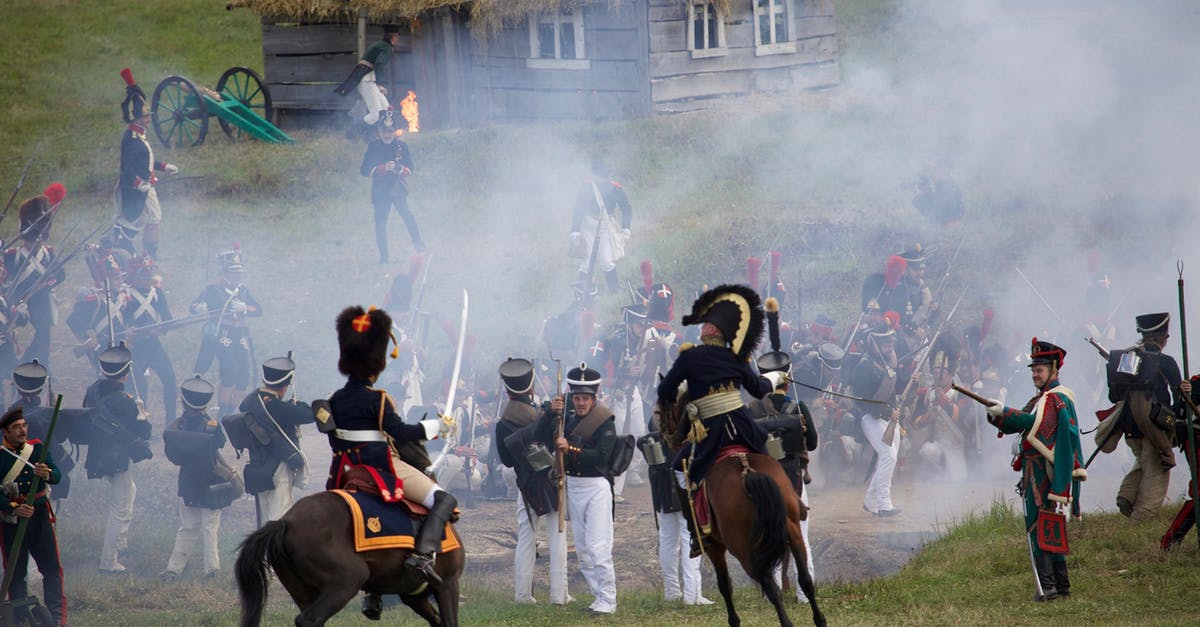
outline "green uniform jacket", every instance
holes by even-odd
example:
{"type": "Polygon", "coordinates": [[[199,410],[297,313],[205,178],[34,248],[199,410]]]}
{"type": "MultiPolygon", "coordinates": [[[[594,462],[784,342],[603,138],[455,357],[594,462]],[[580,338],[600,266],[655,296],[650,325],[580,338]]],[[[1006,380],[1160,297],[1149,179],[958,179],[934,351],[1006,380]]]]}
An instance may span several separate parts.
{"type": "Polygon", "coordinates": [[[1023,433],[1020,458],[1013,469],[1023,472],[1023,481],[1028,495],[1032,494],[1038,508],[1047,508],[1045,500],[1069,503],[1073,497],[1071,490],[1073,479],[1086,480],[1086,470],[1083,466],[1078,424],[1073,398],[1075,393],[1053,380],[1022,410],[1006,407],[1001,415],[990,420],[1002,433],[1023,433]]]}
{"type": "MultiPolygon", "coordinates": [[[[35,475],[32,468],[18,460],[10,453],[15,453],[26,459],[32,464],[36,464],[39,458],[43,453],[45,446],[39,439],[27,440],[22,450],[14,451],[6,447],[6,451],[0,453],[0,479],[6,478],[15,465],[20,465],[20,470],[14,479],[21,497],[1,500],[3,504],[0,509],[3,513],[11,515],[18,505],[25,502],[30,502],[28,497],[35,475]],[[24,454],[27,448],[32,448],[27,458],[24,454]]],[[[61,473],[51,456],[47,454],[44,463],[50,468],[50,478],[39,487],[39,493],[30,504],[37,506],[48,501],[48,492],[45,484],[58,484],[62,477],[61,473]]]]}

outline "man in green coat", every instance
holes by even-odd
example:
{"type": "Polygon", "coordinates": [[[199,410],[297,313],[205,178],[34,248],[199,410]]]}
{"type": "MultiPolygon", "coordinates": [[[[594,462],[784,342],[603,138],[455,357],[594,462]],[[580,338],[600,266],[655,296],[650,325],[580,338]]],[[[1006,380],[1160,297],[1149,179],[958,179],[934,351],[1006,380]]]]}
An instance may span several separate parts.
{"type": "Polygon", "coordinates": [[[1012,467],[1021,474],[1020,490],[1024,498],[1025,520],[1038,588],[1034,601],[1046,601],[1070,595],[1070,585],[1065,558],[1066,546],[1065,514],[1071,505],[1073,480],[1087,479],[1080,449],[1079,431],[1073,392],[1059,383],[1059,372],[1067,351],[1049,342],[1041,341],[1036,338],[1032,339],[1030,368],[1033,382],[1039,392],[1020,409],[1005,406],[999,401],[992,401],[988,407],[989,421],[1003,433],[1021,433],[1020,451],[1012,467]],[[1059,542],[1047,542],[1047,532],[1054,537],[1059,542]],[[1050,544],[1058,545],[1050,551],[1050,544]]]}

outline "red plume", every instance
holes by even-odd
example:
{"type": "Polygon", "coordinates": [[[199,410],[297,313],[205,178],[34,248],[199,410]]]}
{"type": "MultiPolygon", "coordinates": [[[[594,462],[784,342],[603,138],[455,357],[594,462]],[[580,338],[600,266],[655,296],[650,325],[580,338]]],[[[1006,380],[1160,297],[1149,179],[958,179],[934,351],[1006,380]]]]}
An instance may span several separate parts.
{"type": "Polygon", "coordinates": [[[135,85],[135,81],[130,68],[125,68],[120,71],[120,74],[127,86],[131,86],[135,85]]]}
{"type": "Polygon", "coordinates": [[[983,316],[983,320],[981,324],[979,338],[979,345],[983,346],[984,342],[990,331],[993,322],[994,312],[992,309],[988,308],[983,310],[982,314],[983,316]]]}
{"type": "Polygon", "coordinates": [[[898,312],[892,311],[889,310],[882,315],[892,330],[900,329],[900,316],[898,312]]]}
{"type": "Polygon", "coordinates": [[[887,260],[884,280],[888,288],[895,288],[899,282],[907,268],[907,260],[897,255],[892,255],[887,260]]]}
{"type": "Polygon", "coordinates": [[[759,280],[759,273],[762,263],[760,259],[753,257],[748,257],[746,260],[746,266],[747,284],[753,289],[757,291],[759,280]]]}
{"type": "Polygon", "coordinates": [[[770,281],[771,285],[775,284],[777,279],[781,263],[782,252],[778,251],[772,251],[770,254],[770,281]]]}
{"type": "Polygon", "coordinates": [[[421,255],[415,254],[409,258],[409,270],[408,274],[411,281],[416,282],[425,262],[425,258],[421,255]]]}
{"type": "Polygon", "coordinates": [[[653,270],[651,260],[643,260],[640,265],[641,274],[643,279],[643,284],[647,295],[650,293],[653,282],[653,270]]]}
{"type": "Polygon", "coordinates": [[[45,195],[52,205],[56,205],[62,202],[68,192],[62,183],[57,182],[53,182],[43,191],[43,195],[45,195]]]}

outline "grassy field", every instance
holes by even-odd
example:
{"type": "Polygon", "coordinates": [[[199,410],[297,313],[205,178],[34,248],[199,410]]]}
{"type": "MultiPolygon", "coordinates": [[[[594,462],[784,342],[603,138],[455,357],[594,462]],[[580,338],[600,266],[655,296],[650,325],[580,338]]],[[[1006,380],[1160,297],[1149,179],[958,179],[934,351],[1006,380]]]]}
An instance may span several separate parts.
{"type": "MultiPolygon", "coordinates": [[[[940,251],[929,274],[940,277],[950,252],[961,242],[965,256],[954,272],[955,287],[972,286],[966,307],[1003,300],[1004,287],[990,276],[1001,263],[1045,263],[1047,251],[1106,244],[1135,232],[1165,254],[1184,254],[1170,231],[1187,232],[1188,194],[1166,203],[1176,189],[1138,178],[1157,168],[1170,175],[1185,164],[1146,158],[1133,146],[1072,142],[1105,126],[1130,130],[1119,106],[1091,116],[1038,117],[1050,105],[1035,97],[989,105],[995,92],[965,76],[954,93],[908,93],[914,81],[958,86],[946,77],[963,60],[952,48],[981,35],[983,21],[950,33],[910,13],[920,2],[840,0],[838,7],[844,86],[831,92],[780,98],[755,97],[714,112],[620,122],[478,127],[409,135],[417,163],[411,201],[434,255],[427,301],[436,321],[455,316],[461,288],[471,289],[481,387],[492,387],[491,364],[536,346],[542,317],[567,305],[574,268],[564,261],[570,202],[591,156],[606,157],[631,193],[637,210],[630,254],[618,269],[636,285],[636,262],[647,257],[680,294],[723,280],[742,280],[744,257],[783,249],[788,276],[803,278],[804,320],[821,311],[852,320],[861,276],[877,269],[883,254],[922,241],[940,251]],[[954,153],[960,182],[968,194],[968,220],[956,230],[937,229],[912,208],[907,187],[921,160],[954,153]],[[1042,141],[1046,123],[1067,119],[1065,135],[1042,141]],[[1165,208],[1156,220],[1144,219],[1145,207],[1165,208]]],[[[163,274],[177,312],[216,274],[212,255],[238,241],[247,249],[250,286],[269,314],[253,324],[260,359],[296,349],[302,399],[339,386],[331,327],[335,313],[349,302],[378,303],[401,266],[376,263],[365,183],[357,172],[362,147],[343,140],[337,119],[327,126],[287,130],[299,140],[292,147],[231,142],[214,127],[201,148],[155,151],[191,179],[164,183],[163,274]]],[[[226,11],[222,0],[180,0],[153,6],[126,0],[11,0],[0,23],[0,138],[0,181],[13,185],[27,160],[34,157],[20,201],[58,179],[71,190],[53,240],[77,222],[79,233],[110,219],[120,131],[121,67],[130,66],[148,93],[166,75],[182,74],[210,87],[228,66],[260,67],[258,17],[244,10],[226,11]]],[[[897,576],[866,583],[823,585],[819,597],[832,624],[1188,624],[1199,599],[1196,543],[1168,555],[1154,548],[1169,517],[1135,526],[1114,515],[1090,516],[1072,529],[1074,598],[1050,605],[1034,604],[1020,523],[1012,512],[1000,507],[957,526],[923,551],[897,576]]],[[[73,496],[62,537],[73,623],[87,625],[234,625],[237,604],[229,581],[161,586],[153,576],[165,562],[173,532],[174,471],[159,458],[142,469],[132,567],[143,575],[112,579],[94,574],[101,502],[97,493],[73,496]]],[[[651,591],[621,591],[621,613],[607,621],[591,618],[581,608],[515,607],[503,581],[469,581],[462,615],[466,624],[724,624],[719,609],[668,607],[651,591]]],[[[71,358],[69,334],[61,328],[54,339],[55,386],[74,406],[93,373],[71,358]]],[[[197,341],[193,330],[165,338],[181,376],[189,372],[197,341]]],[[[755,590],[738,590],[745,625],[770,624],[774,618],[755,590]]],[[[287,624],[295,611],[279,587],[273,588],[267,623],[287,624]]],[[[433,389],[449,343],[434,328],[427,371],[433,389]]],[[[1067,282],[1083,273],[1083,258],[1067,252],[1055,281],[1067,282]]],[[[82,264],[72,264],[63,301],[88,280],[82,264]]],[[[401,226],[392,220],[393,259],[410,251],[401,226]]],[[[338,624],[366,624],[351,607],[338,624]]],[[[228,531],[221,539],[227,557],[239,539],[228,531]]],[[[613,310],[625,298],[605,294],[602,310],[613,310]]],[[[1011,318],[1046,314],[1034,303],[1011,318]]],[[[1183,126],[1174,133],[1182,145],[1194,132],[1183,126]]],[[[226,519],[226,529],[245,528],[246,519],[226,519]]],[[[802,625],[807,610],[792,605],[791,614],[802,625]]]]}

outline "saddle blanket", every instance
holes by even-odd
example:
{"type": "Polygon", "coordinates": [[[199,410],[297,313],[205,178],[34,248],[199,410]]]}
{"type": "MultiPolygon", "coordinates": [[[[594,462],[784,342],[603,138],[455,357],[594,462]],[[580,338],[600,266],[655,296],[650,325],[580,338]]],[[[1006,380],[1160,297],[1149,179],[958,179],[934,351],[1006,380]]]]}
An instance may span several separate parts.
{"type": "MultiPolygon", "coordinates": [[[[699,487],[693,497],[694,510],[697,524],[703,534],[707,535],[711,533],[712,524],[711,517],[711,510],[708,502],[706,481],[702,480],[699,487]]],[[[730,457],[741,454],[743,455],[753,453],[748,447],[741,445],[733,445],[722,448],[719,452],[718,457],[711,468],[716,468],[721,462],[730,457]]]]}
{"type": "MultiPolygon", "coordinates": [[[[413,549],[415,542],[414,536],[415,528],[412,516],[406,508],[395,503],[384,503],[380,496],[341,490],[329,490],[338,495],[345,501],[351,512],[353,521],[355,548],[357,552],[387,549],[413,549]]],[[[440,552],[445,553],[462,548],[452,527],[448,522],[443,532],[440,552]]]]}

